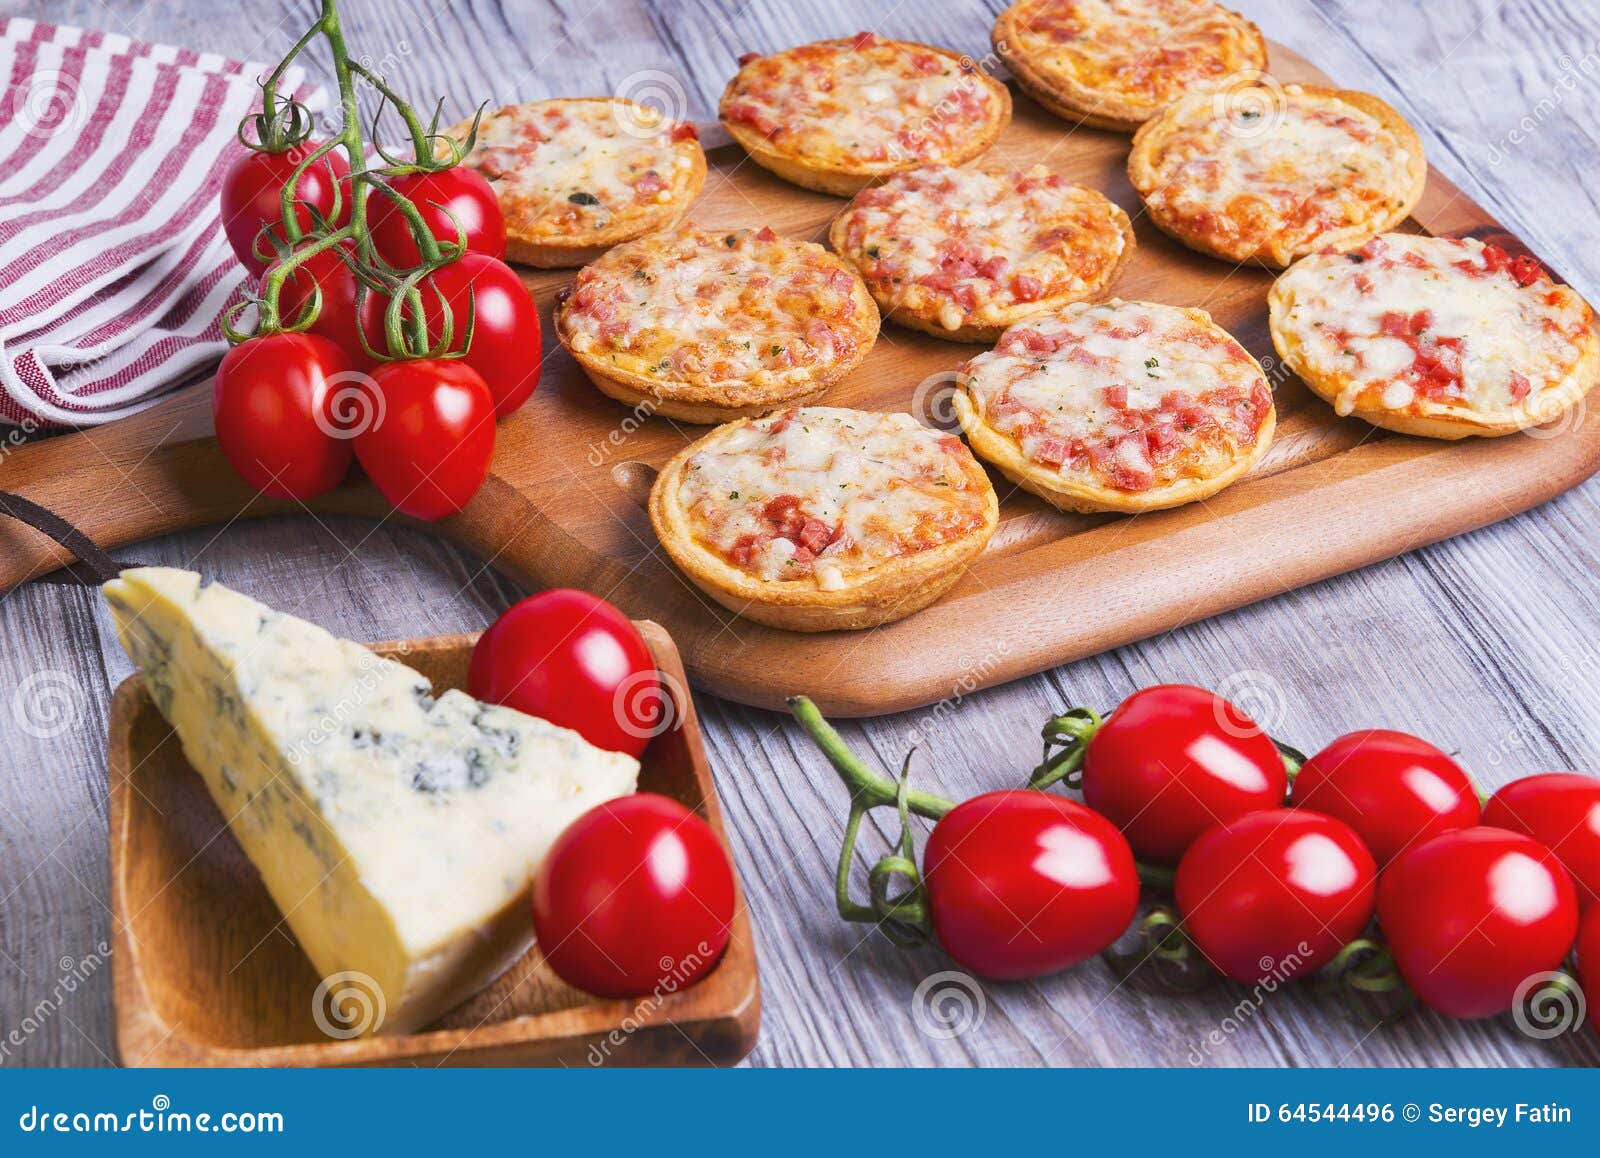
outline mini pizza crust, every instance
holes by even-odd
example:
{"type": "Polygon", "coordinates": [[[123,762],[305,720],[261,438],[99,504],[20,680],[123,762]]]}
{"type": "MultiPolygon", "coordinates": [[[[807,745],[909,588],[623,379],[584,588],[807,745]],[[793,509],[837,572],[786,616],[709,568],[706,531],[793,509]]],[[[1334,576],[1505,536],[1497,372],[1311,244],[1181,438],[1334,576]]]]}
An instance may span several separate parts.
{"type": "MultiPolygon", "coordinates": [[[[1267,42],[1256,25],[1239,14],[1218,5],[1208,5],[1207,18],[1215,22],[1218,34],[1227,33],[1216,45],[1217,72],[1213,83],[1198,82],[1149,100],[1140,100],[1109,87],[1085,84],[1075,73],[1050,62],[1051,44],[1029,26],[1037,20],[1038,9],[1058,4],[1060,0],[1019,0],[1001,13],[992,29],[992,42],[1023,90],[1054,115],[1090,127],[1132,133],[1182,94],[1223,84],[1241,73],[1263,71],[1267,65],[1267,42]]],[[[1083,51],[1094,52],[1095,40],[1087,37],[1083,51]]],[[[1151,45],[1151,52],[1161,49],[1160,43],[1151,45]]]]}
{"type": "MultiPolygon", "coordinates": [[[[1292,322],[1297,290],[1307,274],[1331,265],[1329,254],[1304,257],[1276,280],[1268,296],[1269,326],[1273,343],[1284,363],[1316,394],[1341,413],[1397,433],[1448,440],[1502,436],[1556,421],[1577,406],[1600,381],[1600,334],[1593,310],[1576,292],[1545,279],[1539,289],[1558,292],[1582,320],[1582,332],[1560,378],[1538,377],[1524,403],[1484,411],[1466,405],[1413,398],[1403,406],[1383,406],[1381,390],[1376,405],[1361,403],[1372,387],[1363,390],[1347,410],[1340,401],[1357,379],[1321,364],[1309,351],[1304,328],[1292,322]]],[[[1463,252],[1483,253],[1483,246],[1472,240],[1386,235],[1375,242],[1408,244],[1417,242],[1463,246],[1463,252]]],[[[1318,307],[1313,329],[1323,330],[1329,315],[1318,307]]],[[[1361,273],[1362,266],[1331,267],[1336,275],[1361,273]]],[[[1410,301],[1399,312],[1412,313],[1410,301]]],[[[1336,258],[1343,265],[1347,255],[1336,258]]]]}
{"type": "MultiPolygon", "coordinates": [[[[998,524],[998,501],[983,468],[957,439],[949,452],[967,484],[964,491],[980,500],[981,524],[945,543],[886,559],[835,589],[823,589],[814,575],[795,580],[763,581],[708,547],[696,533],[691,515],[681,496],[692,459],[705,450],[712,450],[757,419],[742,419],[719,428],[677,454],[659,473],[649,496],[649,518],[663,546],[678,568],[701,590],[739,616],[773,627],[802,632],[863,629],[893,622],[932,604],[952,586],[984,549],[998,524]]],[[[824,413],[856,416],[860,421],[877,423],[892,416],[831,408],[811,408],[785,412],[801,416],[824,413]]],[[[934,438],[939,433],[918,427],[910,415],[903,416],[909,425],[934,438]]]]}
{"type": "MultiPolygon", "coordinates": [[[[1134,136],[1128,164],[1130,181],[1143,199],[1151,221],[1164,232],[1194,250],[1231,262],[1250,262],[1280,270],[1302,255],[1327,249],[1342,251],[1354,248],[1402,223],[1416,207],[1426,184],[1427,164],[1421,139],[1398,112],[1372,94],[1305,84],[1277,85],[1271,82],[1249,88],[1196,94],[1179,101],[1145,123],[1134,136]],[[1245,240],[1219,241],[1165,208],[1165,190],[1179,186],[1185,164],[1179,163],[1177,177],[1169,179],[1160,168],[1162,155],[1171,143],[1189,130],[1187,122],[1196,117],[1215,125],[1217,103],[1250,109],[1262,104],[1270,107],[1276,101],[1314,103],[1334,100],[1372,119],[1396,141],[1405,163],[1389,196],[1347,225],[1300,240],[1274,235],[1254,245],[1245,240]]],[[[1244,136],[1241,152],[1251,154],[1250,136],[1244,136]]],[[[1219,206],[1211,215],[1227,220],[1226,210],[1219,206]]]]}
{"type": "MultiPolygon", "coordinates": [[[[990,406],[974,392],[970,363],[962,371],[952,402],[958,420],[972,450],[1016,485],[1064,511],[1083,513],[1107,512],[1136,513],[1172,508],[1212,496],[1247,474],[1265,454],[1275,434],[1276,414],[1269,398],[1253,444],[1242,453],[1232,454],[1226,467],[1199,477],[1187,477],[1153,485],[1143,490],[1120,489],[1037,461],[1026,453],[1019,439],[1001,431],[989,417],[990,406]]],[[[1150,303],[1113,301],[1091,308],[1154,310],[1179,314],[1237,348],[1265,390],[1265,376],[1259,364],[1203,310],[1154,305],[1150,303]]],[[[1090,306],[1078,306],[1065,311],[1063,316],[1074,316],[1090,306]]],[[[1017,324],[1019,328],[1051,320],[1036,318],[1017,324]]]]}
{"type": "MultiPolygon", "coordinates": [[[[553,318],[557,338],[602,393],[646,413],[704,425],[767,413],[775,408],[817,398],[864,360],[876,340],[880,323],[876,306],[864,285],[849,267],[818,244],[777,237],[769,231],[705,231],[691,225],[674,232],[652,235],[616,247],[580,272],[578,280],[558,298],[553,318]],[[658,275],[685,267],[685,252],[719,255],[747,243],[773,246],[782,268],[792,271],[804,264],[845,287],[851,309],[836,325],[852,343],[846,356],[776,372],[716,377],[703,373],[670,378],[618,363],[619,352],[588,347],[576,337],[577,292],[588,281],[606,279],[632,287],[621,275],[627,270],[658,275]],[[725,244],[728,238],[738,239],[735,246],[725,244]]],[[[734,317],[722,321],[736,323],[757,347],[771,342],[774,331],[759,319],[734,317]]],[[[707,280],[727,287],[738,284],[712,275],[707,280]]],[[[670,351],[680,346],[669,338],[661,348],[670,351]]],[[[757,296],[765,301],[771,295],[763,289],[757,296]]],[[[631,302],[623,308],[636,315],[631,302]]]]}
{"type": "MultiPolygon", "coordinates": [[[[482,173],[496,189],[507,231],[507,260],[540,268],[569,268],[587,264],[617,244],[677,225],[684,217],[703,186],[707,172],[705,153],[695,135],[672,139],[675,123],[647,106],[620,98],[595,97],[558,99],[505,106],[482,117],[476,146],[462,163],[482,173]],[[576,158],[563,155],[534,191],[517,188],[517,172],[515,142],[496,149],[498,135],[545,121],[547,114],[562,114],[575,126],[568,131],[580,135],[586,126],[598,134],[596,141],[621,141],[621,148],[612,156],[626,179],[631,164],[645,164],[666,184],[652,200],[598,205],[603,217],[589,212],[590,207],[570,199],[583,194],[593,197],[594,181],[585,178],[594,171],[576,158]],[[659,120],[662,131],[657,136],[639,135],[659,120]],[[564,201],[575,207],[560,214],[549,212],[564,201]],[[547,195],[546,185],[563,187],[547,195]],[[658,172],[670,162],[668,174],[658,172]],[[661,164],[649,165],[658,155],[661,164]]],[[[447,135],[464,142],[473,128],[470,119],[454,126],[447,135]]],[[[535,165],[532,157],[521,164],[535,165]]]]}
{"type": "MultiPolygon", "coordinates": [[[[835,218],[828,233],[830,246],[861,275],[885,319],[954,342],[993,344],[1009,326],[1027,317],[1051,313],[1077,301],[1097,300],[1106,296],[1137,248],[1133,227],[1125,212],[1098,192],[1083,186],[1067,185],[1074,195],[1084,195],[1103,207],[1111,226],[1110,236],[1120,238],[1120,248],[1115,257],[1086,284],[1046,293],[1034,300],[991,309],[988,302],[980,306],[981,313],[964,310],[944,296],[919,286],[908,286],[891,293],[869,276],[871,259],[849,240],[851,222],[860,211],[854,202],[835,218]],[[947,304],[962,314],[962,324],[949,328],[942,319],[947,304]]],[[[892,176],[876,190],[895,188],[899,183],[915,181],[932,171],[946,171],[958,177],[980,174],[986,177],[1014,178],[1017,174],[998,168],[971,170],[943,167],[927,167],[892,176]]],[[[1051,249],[1065,253],[1079,243],[1075,238],[1064,238],[1051,249]]],[[[959,199],[951,206],[957,214],[972,208],[959,199]]],[[[1046,179],[1055,177],[1039,165],[1032,173],[1046,179]]],[[[939,227],[933,226],[919,234],[924,238],[939,227]]],[[[1025,216],[1019,212],[1010,218],[1019,221],[1025,216]]]]}
{"type": "MultiPolygon", "coordinates": [[[[745,95],[759,75],[774,67],[802,67],[802,59],[817,53],[854,53],[865,32],[858,37],[817,42],[765,56],[751,55],[726,87],[719,103],[719,116],[727,131],[755,162],[785,180],[802,187],[840,196],[851,196],[897,172],[932,163],[962,164],[979,156],[993,146],[1011,120],[1012,106],[1008,88],[977,68],[970,58],[941,48],[872,36],[869,48],[893,51],[907,62],[928,55],[948,61],[977,91],[986,95],[983,117],[975,121],[966,113],[955,109],[947,115],[959,133],[959,141],[924,155],[871,159],[853,142],[840,141],[825,125],[814,125],[825,147],[818,151],[775,139],[737,117],[741,107],[752,104],[745,95]]],[[[935,123],[937,102],[926,112],[904,110],[911,124],[935,123]]],[[[858,94],[846,107],[859,109],[869,102],[858,94]]],[[[790,117],[815,116],[808,104],[806,111],[790,117]]]]}

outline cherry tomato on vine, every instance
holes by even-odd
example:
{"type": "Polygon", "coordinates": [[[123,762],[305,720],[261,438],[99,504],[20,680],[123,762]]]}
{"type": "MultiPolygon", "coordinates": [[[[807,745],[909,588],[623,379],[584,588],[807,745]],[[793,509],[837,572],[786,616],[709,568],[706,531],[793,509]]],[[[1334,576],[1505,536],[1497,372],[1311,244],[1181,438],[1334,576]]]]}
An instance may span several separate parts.
{"type": "Polygon", "coordinates": [[[1572,947],[1579,924],[1573,883],[1550,850],[1530,837],[1496,827],[1482,826],[1448,832],[1401,854],[1384,873],[1378,889],[1378,920],[1402,977],[1424,1003],[1450,1016],[1466,1019],[1494,1016],[1511,1008],[1519,985],[1535,974],[1556,969],[1572,947]]]}
{"type": "Polygon", "coordinates": [[[1292,804],[1340,819],[1355,829],[1381,868],[1401,852],[1446,831],[1477,825],[1480,811],[1477,794],[1467,774],[1444,752],[1420,738],[1396,731],[1366,730],[1342,735],[1307,760],[1293,783],[1292,804]]]}
{"type": "MultiPolygon", "coordinates": [[[[359,328],[358,301],[359,282],[341,253],[351,256],[354,247],[344,245],[314,253],[291,272],[282,285],[279,297],[280,318],[283,324],[293,324],[308,307],[317,289],[322,293],[317,317],[306,332],[323,336],[339,345],[354,367],[370,366],[372,360],[362,347],[359,328]]],[[[264,296],[269,272],[261,278],[258,293],[264,296]]]]}
{"type": "Polygon", "coordinates": [[[307,499],[332,489],[343,480],[352,460],[352,444],[334,407],[337,379],[351,369],[345,353],[334,343],[317,335],[282,333],[248,339],[227,352],[218,368],[213,391],[213,410],[217,439],[228,462],[253,488],[268,496],[307,499]]]}
{"type": "Polygon", "coordinates": [[[1577,963],[1580,979],[1586,999],[1589,1025],[1596,1033],[1600,1033],[1600,905],[1591,904],[1581,918],[1577,944],[1577,963]]]}
{"type": "Polygon", "coordinates": [[[579,590],[557,589],[523,599],[511,607],[485,631],[473,649],[467,689],[476,699],[507,706],[574,730],[597,747],[639,757],[651,738],[673,722],[673,708],[663,692],[654,661],[640,633],[621,611],[600,598],[579,590]]]}
{"type": "Polygon", "coordinates": [[[923,874],[932,927],[937,940],[959,964],[977,974],[996,979],[1028,979],[1060,971],[1106,949],[1128,928],[1136,912],[1140,887],[1133,856],[1126,840],[1111,822],[1082,805],[1056,795],[1030,789],[986,793],[958,804],[938,821],[926,845],[923,874]]]}
{"type": "Polygon", "coordinates": [[[1302,810],[1280,808],[1245,814],[1208,830],[1192,843],[1177,867],[1174,897],[1186,931],[1206,958],[1224,975],[1246,986],[1270,979],[1285,981],[1301,978],[1331,961],[1343,946],[1361,935],[1373,916],[1377,872],[1373,858],[1354,830],[1338,819],[1302,810]]]}
{"type": "Polygon", "coordinates": [[[709,824],[678,802],[659,795],[642,793],[605,802],[580,816],[559,835],[535,876],[532,890],[534,926],[543,955],[561,978],[588,993],[608,997],[629,997],[682,988],[709,973],[727,946],[736,907],[734,876],[729,858],[709,824]]]}
{"type": "Polygon", "coordinates": [[[354,452],[368,476],[395,508],[418,519],[435,520],[458,511],[474,496],[486,478],[495,440],[492,399],[479,374],[459,361],[426,359],[385,363],[372,372],[370,404],[353,432],[354,452]]]}
{"type": "Polygon", "coordinates": [[[1600,900],[1600,779],[1564,772],[1541,774],[1520,779],[1498,789],[1483,808],[1483,823],[1526,834],[1552,850],[1576,883],[1580,906],[1590,906],[1600,900]]]}
{"type": "MultiPolygon", "coordinates": [[[[225,232],[237,257],[254,274],[260,275],[275,259],[272,243],[260,235],[263,227],[272,227],[271,236],[283,245],[281,191],[297,167],[320,146],[318,142],[307,141],[278,154],[251,150],[233,162],[224,177],[221,192],[221,211],[225,232]]],[[[330,224],[341,226],[349,222],[351,203],[349,165],[342,152],[336,149],[306,170],[295,188],[295,220],[303,232],[313,227],[313,209],[325,217],[332,217],[337,184],[340,213],[330,224]]]]}
{"type": "Polygon", "coordinates": [[[1129,695],[1091,737],[1084,756],[1082,787],[1085,802],[1121,828],[1137,856],[1165,864],[1176,863],[1190,843],[1204,830],[1250,811],[1280,807],[1287,791],[1287,774],[1281,757],[1267,734],[1235,705],[1205,689],[1182,685],[1157,685],[1129,695]]]}
{"type": "MultiPolygon", "coordinates": [[[[410,200],[433,236],[442,243],[453,245],[460,239],[457,226],[465,233],[467,252],[502,260],[506,252],[505,224],[494,187],[474,169],[459,166],[436,171],[411,173],[387,179],[388,188],[410,200]]],[[[407,218],[392,199],[379,190],[374,190],[368,204],[369,221],[376,250],[391,266],[406,270],[421,264],[422,256],[407,218]]]]}
{"type": "MultiPolygon", "coordinates": [[[[477,254],[468,254],[425,276],[418,285],[432,343],[442,337],[440,294],[449,305],[453,323],[452,352],[462,350],[469,311],[473,320],[471,343],[461,360],[480,373],[493,395],[497,417],[504,417],[522,404],[537,387],[541,368],[542,332],[536,305],[519,276],[503,262],[477,254]]],[[[373,349],[382,353],[386,346],[384,316],[390,301],[386,295],[368,293],[363,304],[362,326],[373,349]]]]}

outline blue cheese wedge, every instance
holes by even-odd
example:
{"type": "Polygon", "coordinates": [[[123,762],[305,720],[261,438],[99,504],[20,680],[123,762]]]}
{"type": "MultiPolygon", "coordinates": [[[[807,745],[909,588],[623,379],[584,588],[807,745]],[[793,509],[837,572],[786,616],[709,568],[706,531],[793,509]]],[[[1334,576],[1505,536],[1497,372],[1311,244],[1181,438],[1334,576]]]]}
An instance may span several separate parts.
{"type": "Polygon", "coordinates": [[[526,952],[534,939],[528,895],[532,875],[561,829],[589,807],[634,791],[639,768],[635,759],[595,748],[572,730],[450,690],[436,696],[422,674],[215,583],[203,587],[199,575],[173,568],[131,569],[104,586],[121,641],[167,720],[314,966],[324,978],[353,973],[381,993],[384,1015],[370,1030],[397,1034],[425,1025],[486,985],[526,952]]]}

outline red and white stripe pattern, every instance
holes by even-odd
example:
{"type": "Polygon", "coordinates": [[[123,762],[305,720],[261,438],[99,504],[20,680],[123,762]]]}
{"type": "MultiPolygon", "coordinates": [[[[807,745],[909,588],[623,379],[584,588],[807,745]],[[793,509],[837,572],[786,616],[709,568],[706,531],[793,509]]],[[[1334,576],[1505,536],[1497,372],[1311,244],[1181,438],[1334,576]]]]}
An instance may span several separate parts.
{"type": "MultiPolygon", "coordinates": [[[[0,156],[7,160],[0,172],[0,421],[30,430],[101,424],[134,413],[216,361],[225,348],[218,319],[241,291],[245,276],[223,233],[218,196],[226,167],[243,151],[234,130],[259,99],[258,79],[268,67],[92,31],[15,19],[0,19],[0,156]]],[[[305,101],[314,95],[296,67],[281,88],[305,101]]]]}

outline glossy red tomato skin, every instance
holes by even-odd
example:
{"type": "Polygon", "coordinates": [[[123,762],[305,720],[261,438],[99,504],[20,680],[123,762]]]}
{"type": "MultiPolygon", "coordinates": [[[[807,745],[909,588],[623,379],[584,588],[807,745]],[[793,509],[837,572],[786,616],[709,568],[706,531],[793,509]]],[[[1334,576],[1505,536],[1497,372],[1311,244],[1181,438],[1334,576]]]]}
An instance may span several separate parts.
{"type": "MultiPolygon", "coordinates": [[[[307,142],[280,153],[248,152],[233,162],[224,176],[221,192],[221,211],[226,234],[237,257],[254,274],[260,275],[273,261],[272,245],[261,237],[262,253],[255,250],[262,226],[273,225],[272,236],[283,244],[281,191],[297,166],[318,147],[318,142],[307,142]]],[[[337,149],[309,167],[296,186],[296,220],[303,232],[314,226],[312,208],[325,217],[332,219],[336,182],[340,214],[330,222],[339,227],[349,222],[351,203],[348,161],[337,149]]]]}
{"type": "Polygon", "coordinates": [[[557,839],[535,876],[532,893],[535,934],[546,960],[565,981],[589,993],[606,997],[632,997],[684,988],[709,973],[726,949],[736,909],[736,887],[729,857],[707,822],[677,802],[659,795],[642,793],[603,803],[579,817],[557,839]]]}
{"type": "MultiPolygon", "coordinates": [[[[431,342],[437,342],[443,334],[439,294],[449,303],[454,329],[451,352],[463,350],[465,324],[470,312],[473,320],[471,343],[462,359],[481,374],[494,397],[497,417],[504,417],[522,405],[538,385],[541,370],[542,332],[536,304],[518,275],[504,262],[471,253],[426,276],[419,285],[431,342]]],[[[374,351],[385,351],[384,315],[390,300],[381,294],[367,294],[363,306],[361,324],[374,351]]]]}
{"type": "MultiPolygon", "coordinates": [[[[459,166],[450,169],[404,175],[387,180],[390,188],[412,201],[433,236],[442,243],[452,245],[460,239],[457,224],[465,234],[468,252],[502,260],[507,250],[504,220],[493,186],[477,171],[459,166]]],[[[369,220],[377,252],[392,266],[405,270],[421,264],[422,258],[406,217],[393,200],[379,191],[374,191],[368,203],[369,220]]]]}
{"type": "Polygon", "coordinates": [[[352,444],[332,408],[337,379],[351,369],[345,354],[333,343],[317,335],[282,333],[248,340],[230,349],[220,364],[213,389],[213,413],[218,441],[228,462],[256,490],[271,497],[308,499],[332,489],[344,479],[352,460],[352,444]]]}
{"type": "Polygon", "coordinates": [[[1577,942],[1577,964],[1581,982],[1586,999],[1588,1023],[1596,1033],[1600,1033],[1600,905],[1590,905],[1582,914],[1577,942]]]}
{"type": "Polygon", "coordinates": [[[1238,708],[1208,690],[1184,685],[1157,685],[1132,694],[1115,710],[1089,742],[1084,761],[1082,787],[1085,802],[1121,828],[1139,859],[1174,865],[1192,841],[1206,829],[1245,813],[1282,806],[1287,789],[1287,773],[1272,740],[1238,708]]]}
{"type": "Polygon", "coordinates": [[[575,589],[556,589],[523,599],[505,612],[483,634],[473,649],[468,678],[469,692],[479,700],[504,705],[576,731],[596,747],[639,757],[661,725],[663,702],[659,676],[651,653],[631,621],[617,608],[594,595],[575,589]]]}
{"type": "Polygon", "coordinates": [[[1573,883],[1549,849],[1524,835],[1488,825],[1446,833],[1401,854],[1383,874],[1378,891],[1378,920],[1402,977],[1425,1004],[1462,1020],[1494,1016],[1511,1008],[1517,987],[1532,975],[1557,968],[1572,947],[1577,932],[1578,914],[1573,883]]]}
{"type": "Polygon", "coordinates": [[[1500,788],[1484,807],[1482,822],[1525,834],[1550,848],[1572,876],[1582,908],[1600,901],[1600,779],[1567,772],[1529,776],[1500,788]]]}
{"type": "MultiPolygon", "coordinates": [[[[317,318],[306,331],[327,338],[341,347],[353,367],[369,367],[374,361],[362,347],[359,325],[359,282],[340,252],[351,253],[349,245],[318,251],[292,270],[281,287],[279,299],[280,320],[286,325],[294,324],[309,306],[317,290],[322,291],[317,318]]],[[[265,295],[270,270],[261,279],[257,292],[265,295]]]]}
{"type": "Polygon", "coordinates": [[[1028,789],[986,793],[959,804],[936,824],[926,846],[923,872],[934,934],[953,959],[976,975],[1002,980],[1031,978],[1056,973],[1104,950],[1128,928],[1138,907],[1139,883],[1133,855],[1121,833],[1109,821],[1081,805],[1056,795],[1028,789]]]}
{"type": "Polygon", "coordinates": [[[1292,787],[1292,804],[1338,818],[1355,829],[1381,868],[1407,848],[1447,831],[1474,826],[1479,822],[1480,806],[1471,778],[1445,753],[1426,741],[1402,732],[1375,729],[1352,732],[1336,739],[1305,762],[1292,787]]]}
{"type": "Polygon", "coordinates": [[[1190,845],[1176,869],[1175,900],[1190,938],[1218,971],[1242,985],[1297,980],[1328,963],[1344,945],[1360,936],[1373,917],[1378,869],[1371,855],[1353,829],[1339,819],[1301,810],[1281,808],[1245,814],[1208,830],[1190,845]]]}
{"type": "Polygon", "coordinates": [[[495,440],[492,399],[480,376],[469,367],[455,360],[415,360],[385,363],[372,372],[371,381],[379,399],[353,437],[355,454],[370,479],[396,509],[417,519],[433,521],[459,511],[477,492],[487,476],[495,440]]]}

